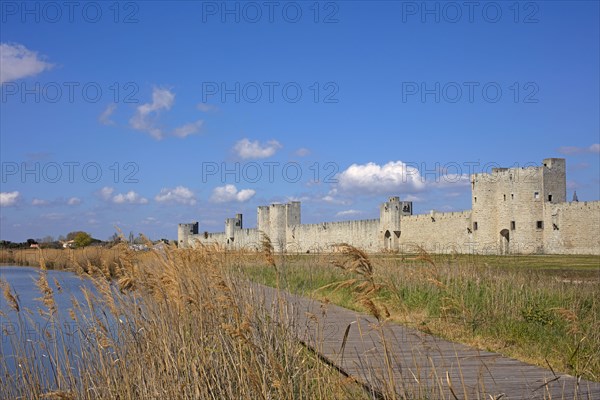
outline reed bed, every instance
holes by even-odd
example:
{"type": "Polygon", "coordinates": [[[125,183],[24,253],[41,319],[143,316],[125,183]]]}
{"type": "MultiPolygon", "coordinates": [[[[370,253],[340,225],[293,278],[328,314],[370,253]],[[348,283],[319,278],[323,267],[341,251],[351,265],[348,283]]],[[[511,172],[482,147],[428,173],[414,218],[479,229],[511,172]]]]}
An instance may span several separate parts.
{"type": "Polygon", "coordinates": [[[73,249],[0,249],[0,263],[7,264],[25,266],[39,266],[43,260],[46,268],[50,270],[67,270],[74,271],[78,269],[82,269],[86,270],[89,264],[99,267],[104,263],[112,268],[116,265],[119,264],[123,246],[110,247],[88,247],[73,249]]]}
{"type": "Polygon", "coordinates": [[[58,320],[58,314],[67,314],[78,328],[66,330],[60,323],[52,324],[33,340],[25,340],[17,334],[8,335],[15,356],[0,359],[0,398],[25,399],[312,399],[367,398],[366,392],[358,385],[318,358],[298,341],[294,321],[284,300],[267,305],[248,281],[230,273],[232,267],[239,267],[241,260],[265,258],[258,254],[232,254],[215,247],[202,247],[191,250],[180,250],[165,246],[161,249],[144,252],[133,252],[125,245],[105,253],[99,251],[97,259],[87,259],[76,251],[67,251],[66,267],[88,277],[93,284],[93,289],[83,289],[83,300],[73,299],[68,310],[61,310],[54,300],[61,283],[50,280],[46,270],[52,254],[48,249],[37,253],[42,270],[36,283],[40,293],[39,310],[24,309],[19,301],[19,296],[7,282],[2,281],[2,313],[18,321],[22,332],[28,329],[31,313],[39,313],[50,323],[58,320]]]}

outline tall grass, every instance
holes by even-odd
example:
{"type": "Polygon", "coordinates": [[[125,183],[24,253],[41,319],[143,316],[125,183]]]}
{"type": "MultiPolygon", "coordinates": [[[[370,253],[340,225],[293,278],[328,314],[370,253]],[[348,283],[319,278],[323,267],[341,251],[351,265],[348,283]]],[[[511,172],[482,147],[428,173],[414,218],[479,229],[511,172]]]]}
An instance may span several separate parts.
{"type": "Polygon", "coordinates": [[[74,249],[0,249],[0,263],[5,264],[29,266],[39,266],[40,262],[44,262],[46,268],[52,270],[71,270],[82,269],[87,270],[88,263],[99,268],[103,262],[113,268],[119,261],[123,247],[117,246],[112,248],[100,247],[89,247],[74,249]]]}
{"type": "MultiPolygon", "coordinates": [[[[348,308],[373,313],[371,305],[360,296],[356,296],[357,285],[378,289],[368,295],[379,311],[389,312],[392,319],[432,334],[517,358],[521,360],[595,381],[600,381],[600,268],[575,271],[575,279],[568,279],[569,260],[549,257],[550,263],[563,273],[549,275],[544,268],[544,258],[537,258],[538,268],[504,268],[500,266],[501,260],[475,257],[434,258],[426,254],[416,255],[371,256],[372,267],[366,284],[364,272],[358,274],[351,268],[334,268],[345,255],[335,254],[313,258],[304,255],[289,263],[285,276],[286,288],[294,292],[328,300],[348,308]]],[[[270,270],[254,265],[245,265],[240,271],[258,282],[273,285],[273,277],[270,270]]],[[[598,258],[588,257],[578,261],[598,266],[598,258]]]]}
{"type": "MultiPolygon", "coordinates": [[[[298,342],[293,320],[285,303],[265,304],[252,284],[229,273],[230,267],[237,265],[237,259],[217,248],[202,247],[194,250],[178,250],[167,247],[159,251],[136,253],[123,246],[117,249],[118,258],[100,258],[99,263],[73,262],[72,267],[93,281],[95,290],[84,290],[82,301],[73,300],[69,310],[58,310],[54,297],[61,284],[49,282],[44,269],[37,282],[40,293],[40,311],[49,322],[55,321],[59,312],[67,313],[79,329],[66,331],[60,324],[53,324],[32,341],[10,334],[15,359],[0,359],[0,398],[81,399],[117,398],[122,399],[315,399],[362,398],[366,394],[359,386],[319,359],[298,342]]],[[[27,329],[30,312],[37,311],[24,309],[19,302],[19,296],[6,282],[2,282],[2,312],[15,318],[23,330],[27,329]]],[[[42,253],[41,268],[47,267],[47,262],[42,253]]]]}

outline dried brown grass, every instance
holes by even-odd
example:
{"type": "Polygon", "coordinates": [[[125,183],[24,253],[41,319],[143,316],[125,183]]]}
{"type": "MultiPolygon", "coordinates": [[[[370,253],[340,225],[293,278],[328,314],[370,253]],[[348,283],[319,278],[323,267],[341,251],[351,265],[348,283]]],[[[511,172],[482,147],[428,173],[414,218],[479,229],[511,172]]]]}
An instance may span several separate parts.
{"type": "MultiPolygon", "coordinates": [[[[126,247],[119,248],[118,257],[110,256],[96,261],[79,259],[74,251],[70,256],[73,268],[93,281],[95,290],[84,290],[78,300],[74,297],[70,309],[58,310],[45,270],[41,272],[37,283],[48,321],[62,313],[69,316],[80,329],[74,332],[65,332],[58,323],[51,334],[63,339],[49,343],[42,334],[33,343],[21,341],[19,337],[11,337],[19,370],[11,372],[5,360],[0,360],[0,398],[98,399],[102,398],[143,399],[238,399],[313,399],[362,398],[363,391],[331,367],[321,362],[297,340],[289,318],[283,319],[279,315],[288,315],[287,303],[266,304],[254,286],[228,273],[234,259],[215,245],[183,250],[167,246],[147,252],[135,252],[126,247]],[[43,358],[50,368],[41,368],[38,361],[43,358]]],[[[25,327],[28,319],[19,305],[18,297],[6,282],[1,282],[8,307],[3,312],[10,313],[25,327]]],[[[276,268],[275,260],[266,257],[267,263],[276,268]]],[[[259,255],[254,253],[247,256],[254,261],[259,255]]],[[[47,253],[41,258],[47,262],[47,253]]]]}

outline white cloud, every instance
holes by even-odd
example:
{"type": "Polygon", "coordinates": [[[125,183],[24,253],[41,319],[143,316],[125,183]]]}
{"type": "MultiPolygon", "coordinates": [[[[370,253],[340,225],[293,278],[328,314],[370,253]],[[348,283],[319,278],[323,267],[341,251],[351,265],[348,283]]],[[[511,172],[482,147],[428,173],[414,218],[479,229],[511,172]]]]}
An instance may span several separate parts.
{"type": "Polygon", "coordinates": [[[20,198],[20,194],[17,190],[12,192],[0,192],[0,206],[3,207],[7,207],[14,206],[19,202],[20,198]]]}
{"type": "Polygon", "coordinates": [[[309,202],[313,200],[313,198],[307,195],[304,195],[300,196],[287,196],[286,198],[286,202],[298,201],[303,202],[309,202]]]}
{"type": "Polygon", "coordinates": [[[177,137],[184,138],[190,135],[194,134],[198,132],[202,126],[204,122],[203,120],[198,120],[198,121],[186,124],[173,130],[172,135],[177,137]]]}
{"type": "Polygon", "coordinates": [[[50,203],[47,201],[42,199],[34,198],[31,204],[34,206],[46,206],[50,203]]]}
{"type": "Polygon", "coordinates": [[[334,205],[348,205],[353,202],[349,199],[340,197],[337,189],[333,188],[327,194],[319,193],[309,193],[296,196],[286,196],[285,200],[277,199],[277,201],[287,202],[294,201],[299,201],[303,203],[326,203],[334,205]]]}
{"type": "Polygon", "coordinates": [[[100,197],[105,200],[109,200],[111,197],[114,191],[114,188],[110,187],[103,187],[99,192],[100,197]]]}
{"type": "Polygon", "coordinates": [[[211,196],[210,201],[217,203],[232,202],[230,201],[244,202],[250,200],[254,196],[256,192],[254,190],[250,189],[237,190],[236,186],[228,184],[227,185],[219,187],[214,188],[211,196]]]}
{"type": "Polygon", "coordinates": [[[44,71],[53,67],[53,65],[42,60],[35,51],[31,51],[24,46],[19,44],[0,43],[0,84],[11,81],[14,81],[23,78],[36,75],[44,71]]]}
{"type": "Polygon", "coordinates": [[[300,157],[305,157],[309,155],[310,154],[310,150],[306,148],[300,148],[296,150],[295,154],[300,157]]]}
{"type": "Polygon", "coordinates": [[[470,176],[465,174],[445,174],[437,176],[432,180],[427,180],[428,186],[438,188],[451,188],[468,187],[470,184],[470,176]]]}
{"type": "Polygon", "coordinates": [[[194,193],[189,189],[183,186],[178,186],[173,189],[167,188],[163,188],[158,195],[155,196],[155,201],[163,203],[177,203],[187,205],[196,205],[196,199],[194,193]]]}
{"type": "Polygon", "coordinates": [[[405,201],[420,202],[424,201],[422,200],[424,199],[418,196],[410,195],[406,195],[408,196],[404,196],[402,200],[405,201]]]}
{"type": "Polygon", "coordinates": [[[156,126],[155,118],[162,110],[170,110],[174,102],[175,94],[167,89],[155,88],[154,87],[152,95],[152,103],[146,103],[138,106],[135,114],[129,121],[130,125],[133,129],[149,133],[153,137],[156,139],[162,139],[164,135],[162,130],[156,126]]]}
{"type": "Polygon", "coordinates": [[[74,197],[72,197],[67,200],[67,205],[72,206],[78,205],[82,202],[80,198],[74,197]]]}
{"type": "Polygon", "coordinates": [[[362,214],[362,211],[351,209],[349,210],[347,210],[341,211],[337,213],[336,214],[337,217],[352,216],[360,214],[362,214]]]}
{"type": "Polygon", "coordinates": [[[340,204],[344,205],[350,203],[346,200],[345,200],[335,197],[335,195],[331,193],[329,194],[324,196],[320,198],[321,201],[332,204],[340,204]]]}
{"type": "Polygon", "coordinates": [[[65,218],[65,215],[60,213],[46,213],[48,214],[43,214],[40,216],[41,218],[53,221],[56,221],[61,220],[65,218]]]}
{"type": "Polygon", "coordinates": [[[216,112],[220,109],[216,106],[211,104],[205,103],[200,103],[197,105],[197,109],[201,111],[207,113],[216,112]]]}
{"type": "Polygon", "coordinates": [[[114,103],[110,103],[98,118],[99,122],[104,125],[114,125],[114,120],[113,122],[110,118],[118,106],[114,103]]]}
{"type": "Polygon", "coordinates": [[[263,144],[258,141],[251,141],[245,138],[236,143],[233,149],[240,158],[245,159],[254,159],[265,158],[270,157],[275,154],[277,150],[281,148],[282,146],[278,141],[274,140],[269,141],[263,144]]]}
{"type": "Polygon", "coordinates": [[[148,200],[132,190],[124,194],[119,193],[113,196],[114,192],[114,188],[110,187],[103,187],[99,192],[100,197],[104,200],[116,204],[147,204],[148,200]]]}
{"type": "Polygon", "coordinates": [[[424,189],[425,185],[417,168],[408,166],[401,161],[393,161],[381,166],[371,162],[363,165],[353,164],[337,176],[338,180],[338,188],[342,191],[356,193],[388,194],[390,193],[418,191],[424,189]]]}
{"type": "Polygon", "coordinates": [[[569,155],[580,154],[585,153],[600,154],[600,144],[595,143],[587,147],[567,146],[563,146],[558,148],[558,152],[565,155],[569,155]]]}
{"type": "MultiPolygon", "coordinates": [[[[154,138],[158,140],[162,139],[167,135],[183,138],[196,133],[202,128],[204,121],[200,120],[182,125],[166,133],[166,130],[159,126],[158,118],[162,111],[169,111],[173,106],[176,94],[167,89],[154,87],[152,94],[152,102],[143,104],[137,107],[136,112],[129,120],[130,127],[136,130],[148,133],[154,138]]],[[[100,118],[101,122],[105,121],[111,123],[109,118],[114,109],[107,108],[100,118]]]]}
{"type": "Polygon", "coordinates": [[[156,219],[157,218],[151,217],[146,217],[140,222],[144,225],[157,225],[161,222],[156,219]]]}
{"type": "Polygon", "coordinates": [[[112,201],[117,204],[145,204],[149,202],[146,198],[142,197],[137,193],[133,191],[130,191],[124,194],[118,194],[113,197],[112,201]]]}

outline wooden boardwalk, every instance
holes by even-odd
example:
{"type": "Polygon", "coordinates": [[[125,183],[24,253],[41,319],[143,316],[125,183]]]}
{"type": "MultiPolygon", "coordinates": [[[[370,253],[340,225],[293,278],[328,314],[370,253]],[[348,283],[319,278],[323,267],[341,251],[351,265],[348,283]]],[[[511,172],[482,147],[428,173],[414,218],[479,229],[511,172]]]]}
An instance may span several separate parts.
{"type": "Polygon", "coordinates": [[[367,387],[376,394],[395,392],[412,399],[520,399],[577,399],[600,400],[600,383],[578,380],[574,377],[534,366],[494,353],[477,350],[467,346],[443,340],[416,330],[391,323],[379,324],[375,318],[330,304],[324,304],[320,302],[262,286],[257,286],[257,290],[275,317],[295,331],[296,336],[325,360],[367,387]],[[348,333],[343,347],[346,329],[348,333]]]}

